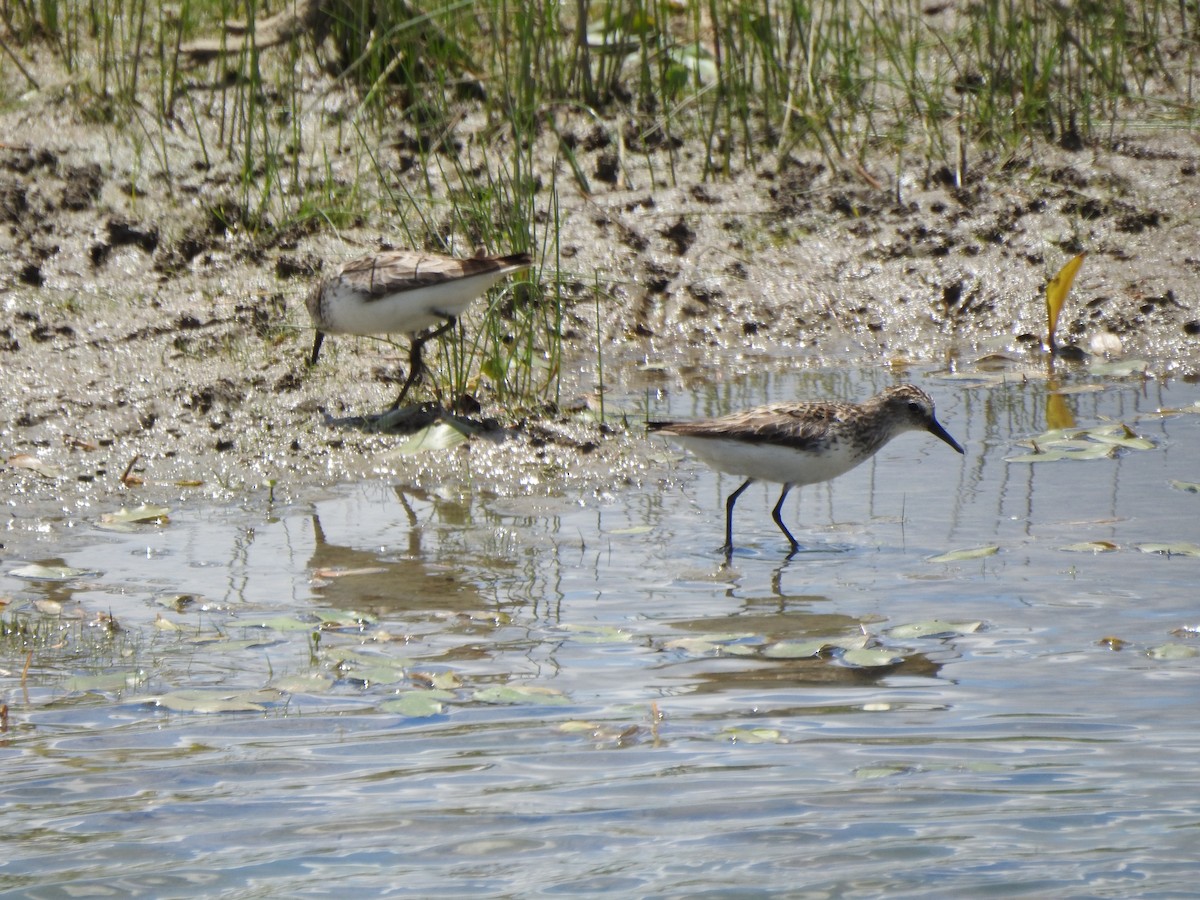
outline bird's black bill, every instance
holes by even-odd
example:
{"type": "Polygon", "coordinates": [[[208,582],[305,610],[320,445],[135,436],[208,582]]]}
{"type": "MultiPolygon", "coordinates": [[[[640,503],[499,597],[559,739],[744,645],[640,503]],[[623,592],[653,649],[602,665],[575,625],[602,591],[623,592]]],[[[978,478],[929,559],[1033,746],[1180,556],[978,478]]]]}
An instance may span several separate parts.
{"type": "Polygon", "coordinates": [[[324,333],[318,330],[315,334],[315,338],[310,360],[310,365],[316,365],[319,357],[319,353],[324,339],[324,333]]]}
{"type": "Polygon", "coordinates": [[[958,452],[965,455],[965,450],[958,443],[944,428],[941,424],[934,419],[930,423],[928,427],[928,431],[942,440],[958,452]]]}

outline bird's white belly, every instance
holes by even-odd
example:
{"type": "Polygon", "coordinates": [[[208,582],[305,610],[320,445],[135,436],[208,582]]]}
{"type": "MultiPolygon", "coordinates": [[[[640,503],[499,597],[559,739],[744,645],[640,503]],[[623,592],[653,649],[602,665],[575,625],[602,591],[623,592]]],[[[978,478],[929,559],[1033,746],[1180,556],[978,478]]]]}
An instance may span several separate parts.
{"type": "Polygon", "coordinates": [[[825,453],[813,453],[770,444],[745,442],[736,440],[690,436],[668,435],[673,439],[714,468],[725,473],[764,481],[802,485],[818,483],[834,478],[853,468],[868,457],[856,454],[850,444],[844,441],[828,445],[825,453]]]}
{"type": "Polygon", "coordinates": [[[441,324],[449,317],[461,315],[471,303],[506,273],[500,272],[491,275],[454,280],[374,298],[365,297],[361,292],[336,282],[326,286],[323,330],[332,333],[359,334],[412,333],[441,324]]]}

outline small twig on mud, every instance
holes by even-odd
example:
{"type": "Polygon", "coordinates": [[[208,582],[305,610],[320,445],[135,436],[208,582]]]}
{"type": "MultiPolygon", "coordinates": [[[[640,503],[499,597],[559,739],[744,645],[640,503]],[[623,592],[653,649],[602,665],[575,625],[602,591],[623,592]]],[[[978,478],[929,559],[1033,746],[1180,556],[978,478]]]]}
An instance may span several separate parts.
{"type": "Polygon", "coordinates": [[[120,482],[124,485],[129,486],[134,486],[142,484],[143,480],[136,476],[131,475],[132,470],[140,458],[140,453],[135,455],[125,469],[120,478],[120,482]]]}
{"type": "Polygon", "coordinates": [[[36,80],[26,69],[22,64],[20,60],[3,39],[0,39],[0,47],[9,57],[34,90],[41,90],[39,83],[36,80]]]}

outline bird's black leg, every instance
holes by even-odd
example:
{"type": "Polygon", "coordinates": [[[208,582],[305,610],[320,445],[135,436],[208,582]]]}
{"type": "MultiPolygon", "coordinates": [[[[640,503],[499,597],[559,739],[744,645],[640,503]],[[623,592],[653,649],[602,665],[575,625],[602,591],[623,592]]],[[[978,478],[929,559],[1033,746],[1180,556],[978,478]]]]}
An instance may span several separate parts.
{"type": "Polygon", "coordinates": [[[315,366],[318,360],[320,350],[324,337],[324,332],[317,330],[315,334],[315,338],[309,364],[311,366],[315,366]]]}
{"type": "Polygon", "coordinates": [[[726,502],[727,517],[726,518],[726,539],[725,544],[722,548],[727,557],[731,556],[733,552],[732,533],[732,523],[734,506],[739,496],[754,482],[754,478],[749,478],[729,496],[726,502]]]}
{"type": "Polygon", "coordinates": [[[791,548],[790,556],[802,549],[782,520],[781,513],[782,507],[792,485],[785,483],[778,501],[773,510],[772,515],[775,522],[790,542],[791,548]]]}
{"type": "Polygon", "coordinates": [[[398,408],[401,404],[410,388],[419,378],[424,370],[422,358],[422,349],[426,342],[443,334],[455,326],[457,322],[455,317],[451,316],[437,328],[424,334],[413,336],[410,348],[409,372],[398,398],[389,409],[389,413],[398,408]]]}

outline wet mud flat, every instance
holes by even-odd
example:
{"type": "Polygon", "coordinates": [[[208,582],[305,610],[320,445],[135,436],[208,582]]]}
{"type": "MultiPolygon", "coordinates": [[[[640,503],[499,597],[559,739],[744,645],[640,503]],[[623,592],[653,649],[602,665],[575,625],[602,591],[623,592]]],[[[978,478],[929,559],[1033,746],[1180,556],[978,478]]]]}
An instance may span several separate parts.
{"type": "MultiPolygon", "coordinates": [[[[992,352],[1040,360],[1045,282],[1070,255],[1089,254],[1059,327],[1060,336],[1084,348],[1151,359],[1158,375],[1195,375],[1200,335],[1195,293],[1200,147],[1182,131],[1134,127],[1084,145],[1037,144],[1004,154],[968,147],[961,170],[893,159],[837,164],[814,153],[765,151],[716,179],[704,175],[702,148],[683,141],[632,140],[619,123],[566,116],[557,134],[573,148],[590,190],[562,175],[558,144],[543,134],[533,204],[548,210],[554,184],[554,234],[536,256],[534,284],[562,305],[562,381],[553,395],[515,410],[496,403],[484,376],[474,382],[475,419],[500,423],[509,473],[583,471],[595,490],[620,482],[609,473],[637,470],[638,412],[600,423],[600,395],[652,398],[657,390],[688,390],[769,364],[816,368],[837,361],[902,365],[909,361],[967,367],[992,352]]],[[[325,483],[401,466],[435,479],[438,462],[382,458],[397,439],[352,426],[354,417],[383,410],[404,374],[406,342],[338,339],[315,370],[303,364],[312,337],[302,298],[326,267],[381,247],[403,245],[407,224],[387,215],[330,230],[314,218],[254,234],[241,226],[236,164],[208,154],[185,128],[171,134],[171,177],[156,171],[126,132],[89,121],[62,94],[46,89],[0,112],[8,140],[0,149],[0,449],[6,459],[32,457],[37,467],[4,466],[14,516],[145,496],[213,496],[325,483]]],[[[326,99],[305,121],[305,133],[330,148],[353,97],[313,66],[312,93],[326,99]]],[[[443,150],[478,158],[492,134],[468,106],[443,150]]],[[[380,169],[400,183],[429,180],[404,140],[382,145],[380,169]]],[[[351,183],[350,159],[333,156],[333,179],[351,183]]],[[[202,90],[215,69],[191,72],[191,89],[202,90]]],[[[482,308],[464,323],[478,329],[482,308]]]]}

